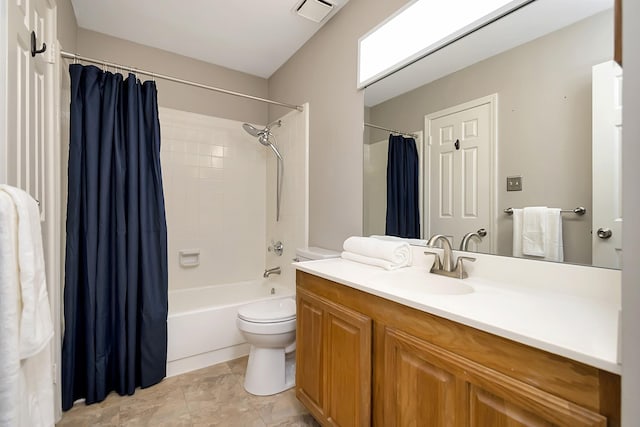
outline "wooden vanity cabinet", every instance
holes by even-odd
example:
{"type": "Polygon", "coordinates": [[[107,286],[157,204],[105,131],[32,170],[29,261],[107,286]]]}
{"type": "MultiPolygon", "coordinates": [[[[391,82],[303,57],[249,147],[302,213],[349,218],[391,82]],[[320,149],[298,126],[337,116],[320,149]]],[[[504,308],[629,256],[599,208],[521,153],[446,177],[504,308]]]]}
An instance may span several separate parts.
{"type": "Polygon", "coordinates": [[[432,426],[436,427],[541,426],[604,426],[615,427],[620,425],[620,376],[411,308],[313,275],[297,271],[298,309],[296,395],[323,426],[432,426]]]}
{"type": "Polygon", "coordinates": [[[298,288],[297,299],[296,395],[318,421],[327,426],[347,426],[362,427],[371,425],[371,350],[372,322],[370,318],[354,311],[298,288]]]}
{"type": "Polygon", "coordinates": [[[475,427],[488,426],[568,426],[579,427],[607,425],[606,417],[485,367],[432,344],[397,330],[387,329],[385,333],[384,412],[384,426],[440,426],[444,427],[465,426],[475,427]]]}

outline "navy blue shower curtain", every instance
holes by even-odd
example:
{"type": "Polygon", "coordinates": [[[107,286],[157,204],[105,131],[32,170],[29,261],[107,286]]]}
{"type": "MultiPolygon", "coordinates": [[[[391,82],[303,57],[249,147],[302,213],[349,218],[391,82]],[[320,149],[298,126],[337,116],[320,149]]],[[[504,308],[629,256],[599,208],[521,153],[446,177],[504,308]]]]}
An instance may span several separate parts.
{"type": "Polygon", "coordinates": [[[70,409],[76,399],[85,398],[87,404],[102,401],[113,389],[121,395],[134,393],[136,386],[147,387],[159,382],[166,375],[167,317],[167,236],[160,161],[160,133],[155,82],[148,81],[141,84],[132,73],[123,81],[123,75],[104,72],[96,67],[72,64],[70,68],[71,80],[71,113],[68,185],[64,303],[65,326],[62,356],[62,410],[70,409]]]}
{"type": "Polygon", "coordinates": [[[419,162],[415,139],[399,136],[389,135],[389,141],[387,171],[387,205],[385,234],[405,238],[420,238],[419,208],[418,168],[419,162]]]}

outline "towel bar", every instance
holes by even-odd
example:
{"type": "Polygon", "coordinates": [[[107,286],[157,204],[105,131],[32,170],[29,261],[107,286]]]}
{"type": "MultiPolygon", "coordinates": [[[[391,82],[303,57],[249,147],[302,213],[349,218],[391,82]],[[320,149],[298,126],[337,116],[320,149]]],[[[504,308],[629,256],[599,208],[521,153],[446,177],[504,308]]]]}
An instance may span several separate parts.
{"type": "MultiPolygon", "coordinates": [[[[577,207],[574,209],[561,209],[560,212],[563,213],[573,213],[577,215],[584,215],[586,212],[586,208],[579,206],[581,207],[577,207]]],[[[512,215],[513,213],[513,208],[509,207],[504,209],[504,213],[508,215],[512,215]]]]}

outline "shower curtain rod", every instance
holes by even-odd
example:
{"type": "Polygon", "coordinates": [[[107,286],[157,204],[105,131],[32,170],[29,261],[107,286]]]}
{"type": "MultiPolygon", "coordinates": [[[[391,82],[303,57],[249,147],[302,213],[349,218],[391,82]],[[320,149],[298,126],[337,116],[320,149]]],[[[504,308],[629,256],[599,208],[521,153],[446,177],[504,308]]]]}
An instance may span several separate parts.
{"type": "Polygon", "coordinates": [[[255,96],[229,90],[207,85],[192,81],[178,78],[167,75],[156,73],[133,67],[126,66],[102,60],[87,57],[77,54],[64,51],[60,51],[61,55],[64,58],[87,62],[123,70],[147,75],[152,77],[192,86],[213,91],[244,98],[301,111],[303,111],[303,107],[298,105],[289,104],[271,100],[255,96]]]}
{"type": "Polygon", "coordinates": [[[401,135],[410,136],[417,140],[418,136],[417,134],[416,134],[405,132],[400,131],[380,126],[365,122],[364,125],[365,126],[381,130],[388,131],[392,133],[400,134],[401,135]]]}

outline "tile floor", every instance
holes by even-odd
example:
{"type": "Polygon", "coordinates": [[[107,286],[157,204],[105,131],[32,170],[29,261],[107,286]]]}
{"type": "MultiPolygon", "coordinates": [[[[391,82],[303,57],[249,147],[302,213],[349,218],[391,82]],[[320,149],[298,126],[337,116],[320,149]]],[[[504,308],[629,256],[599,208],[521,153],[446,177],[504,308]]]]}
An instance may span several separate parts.
{"type": "Polygon", "coordinates": [[[145,389],[137,389],[133,396],[120,396],[116,393],[112,393],[102,402],[91,405],[77,404],[64,414],[57,426],[73,427],[90,426],[108,427],[115,426],[244,426],[256,427],[277,426],[319,426],[295,397],[294,388],[273,396],[260,397],[251,395],[243,389],[243,382],[247,359],[246,357],[166,379],[159,384],[145,389]]]}

